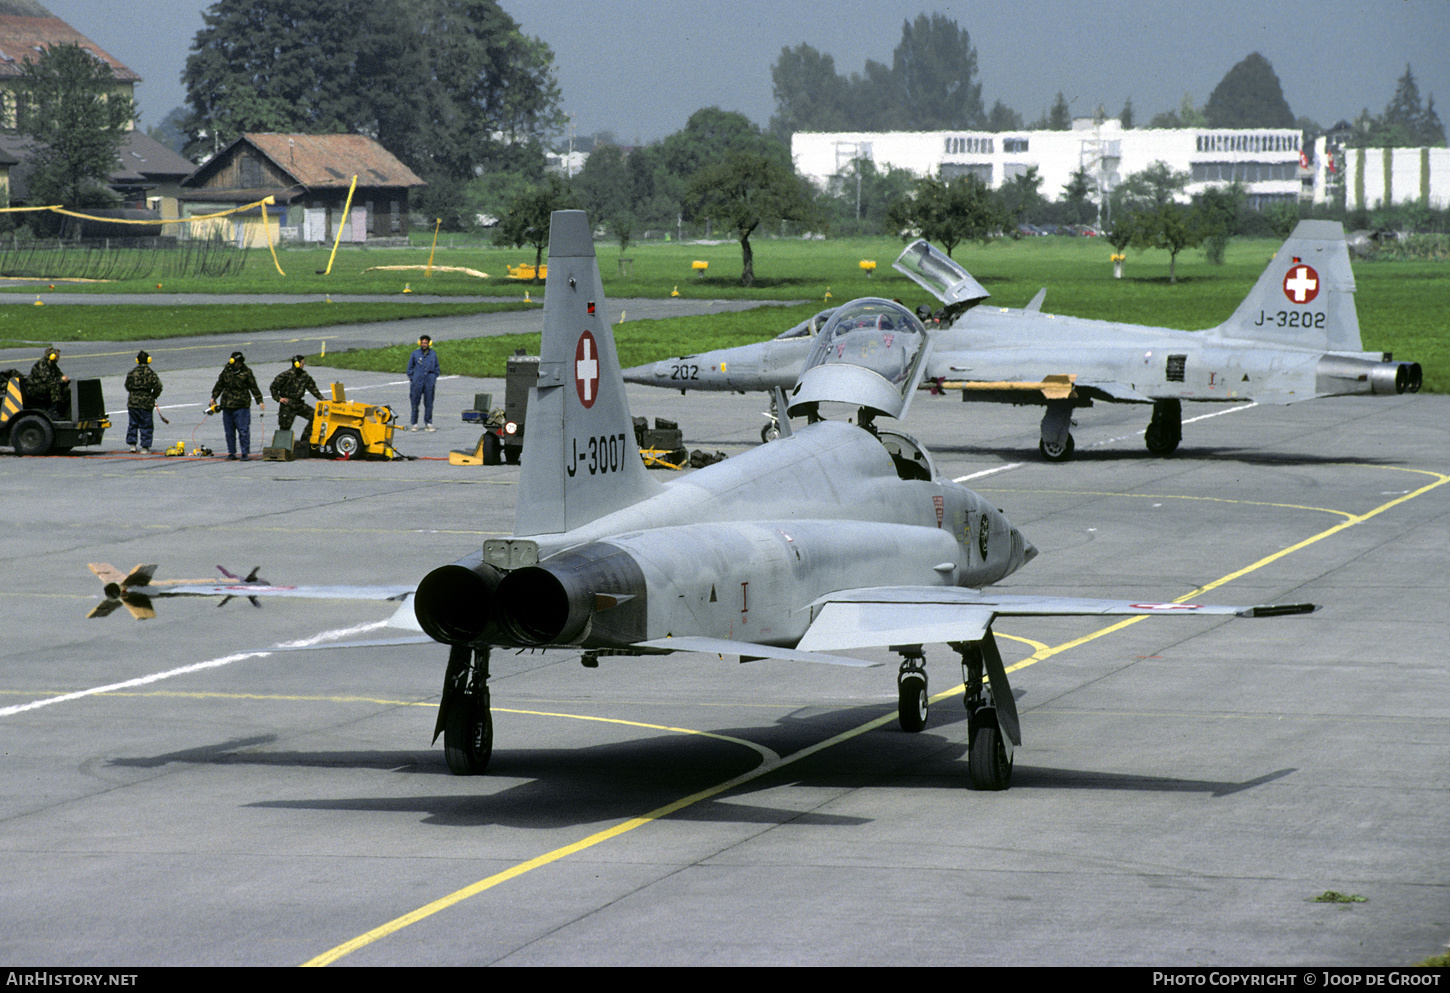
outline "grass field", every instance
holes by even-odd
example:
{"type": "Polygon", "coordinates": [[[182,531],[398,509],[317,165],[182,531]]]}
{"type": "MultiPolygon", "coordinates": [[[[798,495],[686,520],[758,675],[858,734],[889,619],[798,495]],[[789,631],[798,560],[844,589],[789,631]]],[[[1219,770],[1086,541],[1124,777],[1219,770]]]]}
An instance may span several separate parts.
{"type": "MultiPolygon", "coordinates": [[[[659,322],[634,322],[619,336],[623,360],[632,363],[769,337],[821,306],[865,295],[898,297],[912,306],[929,300],[921,290],[889,268],[903,246],[894,238],[813,240],[755,238],[756,287],[740,288],[741,249],[734,240],[708,244],[652,242],[630,246],[622,266],[617,243],[597,243],[607,297],[665,297],[675,291],[687,298],[809,301],[798,312],[766,311],[659,322]],[[875,274],[867,277],[859,261],[876,261],[875,274]],[[709,263],[702,278],[691,266],[697,260],[709,263]]],[[[239,274],[218,278],[167,278],[160,291],[151,279],[85,284],[60,284],[44,293],[48,304],[61,304],[65,292],[399,294],[399,305],[306,304],[168,308],[134,316],[146,335],[207,333],[206,328],[230,330],[317,326],[321,309],[333,324],[359,319],[344,308],[363,307],[371,319],[461,311],[427,311],[401,294],[406,283],[413,292],[460,297],[459,303],[475,307],[480,297],[538,301],[543,286],[506,279],[508,265],[533,262],[532,249],[438,247],[433,259],[435,266],[466,266],[492,274],[487,280],[455,273],[366,271],[380,265],[427,265],[429,248],[345,248],[339,251],[330,276],[315,275],[327,265],[328,249],[289,249],[278,252],[286,277],[278,274],[267,251],[252,250],[239,274]]],[[[1130,252],[1123,280],[1112,278],[1111,247],[1100,239],[1051,237],[959,245],[953,254],[993,295],[991,304],[1018,307],[1046,286],[1045,312],[1196,330],[1214,326],[1232,313],[1279,245],[1266,239],[1232,241],[1222,265],[1207,264],[1201,251],[1187,251],[1178,257],[1178,284],[1168,284],[1168,255],[1160,251],[1130,252]]],[[[1450,391],[1450,271],[1444,262],[1356,261],[1357,305],[1365,348],[1422,362],[1427,390],[1450,391]]],[[[0,338],[29,341],[112,340],[123,317],[112,312],[60,315],[81,309],[48,306],[0,317],[0,338]]],[[[526,340],[448,344],[460,371],[499,376],[505,356],[531,343],[526,340]]],[[[395,367],[395,354],[328,354],[329,363],[395,367]]],[[[35,294],[33,284],[12,292],[35,294]]]]}

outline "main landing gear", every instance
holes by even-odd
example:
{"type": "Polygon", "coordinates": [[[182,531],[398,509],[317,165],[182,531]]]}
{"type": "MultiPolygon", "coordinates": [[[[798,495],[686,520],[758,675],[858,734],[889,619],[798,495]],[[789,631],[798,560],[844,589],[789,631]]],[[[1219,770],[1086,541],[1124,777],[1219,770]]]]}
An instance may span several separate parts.
{"type": "Polygon", "coordinates": [[[1072,458],[1075,446],[1070,430],[1072,423],[1071,415],[1072,407],[1071,402],[1049,402],[1040,426],[1041,438],[1038,449],[1046,461],[1053,462],[1065,462],[1072,458]]]}
{"type": "Polygon", "coordinates": [[[489,671],[489,651],[487,647],[473,649],[465,645],[453,645],[450,652],[445,684],[434,736],[435,742],[439,733],[443,734],[445,757],[449,770],[456,775],[476,775],[484,772],[490,761],[493,743],[493,732],[488,685],[489,671]]]}
{"type": "MultiPolygon", "coordinates": [[[[1021,744],[1019,718],[1000,653],[989,629],[982,641],[952,643],[952,648],[960,654],[965,691],[963,703],[968,713],[968,766],[973,789],[987,791],[1007,790],[1011,780],[1014,748],[1021,744]]],[[[895,648],[903,656],[898,675],[898,720],[902,730],[919,733],[925,726],[928,712],[928,683],[921,646],[914,645],[895,648]]]]}
{"type": "Polygon", "coordinates": [[[1153,415],[1145,432],[1146,447],[1152,454],[1160,456],[1171,455],[1181,442],[1182,432],[1181,401],[1177,399],[1162,399],[1154,401],[1153,415]]]}

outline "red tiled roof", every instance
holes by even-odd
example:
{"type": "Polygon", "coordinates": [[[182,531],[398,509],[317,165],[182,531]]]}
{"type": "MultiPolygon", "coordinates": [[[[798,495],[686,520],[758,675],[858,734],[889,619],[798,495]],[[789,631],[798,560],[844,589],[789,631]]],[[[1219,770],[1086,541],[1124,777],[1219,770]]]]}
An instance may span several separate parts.
{"type": "Polygon", "coordinates": [[[241,136],[301,184],[312,188],[347,187],[355,173],[361,186],[386,186],[409,187],[427,185],[422,179],[374,140],[366,136],[341,134],[321,135],[264,133],[249,133],[241,136]]]}
{"type": "Polygon", "coordinates": [[[87,50],[110,65],[116,80],[140,83],[140,76],[62,20],[54,16],[38,3],[13,1],[0,3],[0,78],[19,76],[24,63],[34,60],[43,49],[56,45],[75,44],[87,50]]]}

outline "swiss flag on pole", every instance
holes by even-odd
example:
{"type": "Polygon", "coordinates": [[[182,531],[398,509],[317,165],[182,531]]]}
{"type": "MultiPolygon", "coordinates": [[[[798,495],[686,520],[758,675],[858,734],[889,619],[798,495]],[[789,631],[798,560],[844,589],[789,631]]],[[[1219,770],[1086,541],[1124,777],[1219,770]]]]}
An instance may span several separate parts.
{"type": "Polygon", "coordinates": [[[1300,167],[1305,169],[1309,168],[1309,161],[1307,155],[1308,154],[1301,149],[1300,158],[1300,167]]]}

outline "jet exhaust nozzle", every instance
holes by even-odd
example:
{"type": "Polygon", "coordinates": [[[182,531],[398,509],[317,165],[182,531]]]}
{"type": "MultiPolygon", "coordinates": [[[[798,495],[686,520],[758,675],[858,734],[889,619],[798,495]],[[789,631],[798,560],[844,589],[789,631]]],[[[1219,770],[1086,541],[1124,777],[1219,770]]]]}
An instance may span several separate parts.
{"type": "Polygon", "coordinates": [[[493,623],[495,594],[503,577],[499,571],[483,563],[473,568],[452,564],[433,569],[420,583],[414,596],[415,615],[424,632],[435,641],[451,645],[471,644],[496,631],[493,623]]]}
{"type": "Polygon", "coordinates": [[[601,542],[571,551],[542,564],[514,570],[502,579],[496,594],[496,616],[507,643],[530,647],[577,644],[587,640],[592,644],[630,643],[644,638],[645,580],[639,565],[627,551],[601,542]]]}
{"type": "Polygon", "coordinates": [[[1375,361],[1352,356],[1326,355],[1320,359],[1316,370],[1317,388],[1324,393],[1365,392],[1375,395],[1394,395],[1419,392],[1422,384],[1422,369],[1418,362],[1375,361]],[[1364,384],[1365,388],[1345,391],[1342,384],[1347,382],[1364,384]]]}

